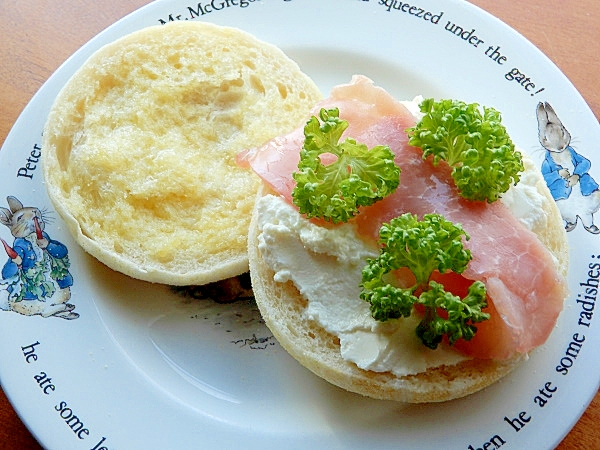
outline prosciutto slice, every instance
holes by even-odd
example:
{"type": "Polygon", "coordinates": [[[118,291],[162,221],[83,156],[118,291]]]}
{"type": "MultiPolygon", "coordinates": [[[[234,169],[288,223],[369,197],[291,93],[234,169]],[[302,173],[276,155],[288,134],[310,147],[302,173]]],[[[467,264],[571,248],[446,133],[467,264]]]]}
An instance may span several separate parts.
{"type": "MultiPolygon", "coordinates": [[[[317,114],[321,107],[339,107],[341,117],[350,123],[345,134],[371,147],[383,144],[388,145],[395,154],[396,163],[401,167],[400,185],[395,193],[363,210],[354,220],[362,237],[377,239],[380,225],[406,212],[416,214],[420,217],[428,213],[437,213],[456,223],[460,223],[471,238],[464,245],[471,250],[473,258],[465,272],[460,276],[453,274],[437,274],[436,279],[457,295],[463,295],[473,280],[481,280],[486,284],[488,295],[488,309],[491,319],[478,325],[478,332],[473,340],[456,342],[456,347],[467,355],[480,358],[506,359],[517,353],[525,353],[544,343],[551,332],[562,309],[567,290],[566,280],[559,272],[552,256],[533,233],[529,230],[500,202],[489,203],[466,201],[459,196],[450,174],[450,168],[442,162],[436,168],[429,160],[423,161],[421,149],[409,146],[405,129],[415,124],[414,116],[399,102],[382,89],[374,86],[368,78],[356,75],[350,84],[334,87],[329,98],[316,105],[313,114],[317,114]]],[[[239,164],[247,164],[275,190],[291,202],[291,193],[295,183],[291,175],[297,168],[300,150],[304,141],[303,126],[289,134],[276,138],[263,146],[239,156],[239,164]]]]}

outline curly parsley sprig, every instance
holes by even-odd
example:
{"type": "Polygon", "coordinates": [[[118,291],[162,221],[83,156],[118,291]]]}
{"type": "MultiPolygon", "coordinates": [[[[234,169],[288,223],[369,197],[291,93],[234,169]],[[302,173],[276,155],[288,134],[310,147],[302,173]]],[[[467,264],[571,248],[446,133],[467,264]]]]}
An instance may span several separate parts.
{"type": "Polygon", "coordinates": [[[340,143],[340,138],[348,126],[348,122],[339,118],[338,108],[326,109],[322,108],[318,117],[312,116],[304,128],[305,142],[301,151],[298,171],[293,173],[293,177],[297,184],[292,193],[293,202],[299,209],[301,214],[306,214],[308,218],[317,217],[334,223],[345,222],[356,215],[360,206],[368,206],[392,193],[399,186],[400,168],[394,164],[394,155],[387,145],[378,145],[369,150],[366,145],[358,143],[353,138],[347,138],[340,143]],[[338,159],[326,165],[320,160],[323,154],[333,154],[338,159]]]}
{"type": "Polygon", "coordinates": [[[459,339],[469,340],[474,336],[477,329],[474,323],[489,319],[490,315],[481,311],[487,306],[485,285],[477,280],[469,287],[467,295],[463,299],[444,290],[444,286],[430,279],[432,273],[436,270],[442,273],[452,271],[458,274],[463,272],[472,258],[470,251],[463,246],[462,238],[469,239],[468,235],[459,224],[454,224],[438,214],[427,214],[421,222],[416,215],[407,213],[381,225],[380,233],[380,254],[377,258],[369,259],[362,273],[361,298],[371,304],[371,314],[376,320],[385,321],[409,316],[414,313],[416,305],[424,306],[425,313],[416,330],[416,334],[427,347],[435,349],[446,335],[451,346],[459,339]],[[387,281],[387,273],[405,267],[413,273],[416,280],[415,284],[407,288],[400,288],[387,281]],[[439,315],[440,309],[446,311],[447,317],[439,315]]]}
{"type": "Polygon", "coordinates": [[[409,143],[422,149],[424,159],[432,154],[434,166],[444,159],[452,168],[452,176],[461,195],[470,200],[493,202],[513,184],[517,183],[524,168],[520,153],[516,151],[514,145],[501,121],[501,114],[493,108],[483,107],[483,115],[476,103],[469,104],[456,100],[440,100],[426,99],[419,106],[424,115],[417,125],[408,129],[409,143]]]}

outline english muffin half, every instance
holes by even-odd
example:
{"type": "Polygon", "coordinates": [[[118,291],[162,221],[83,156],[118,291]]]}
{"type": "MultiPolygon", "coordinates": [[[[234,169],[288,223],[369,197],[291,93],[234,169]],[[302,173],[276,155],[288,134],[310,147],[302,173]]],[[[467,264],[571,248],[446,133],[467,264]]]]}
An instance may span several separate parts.
{"type": "MultiPolygon", "coordinates": [[[[538,168],[525,154],[519,182],[503,193],[501,203],[490,205],[483,202],[471,203],[457,194],[448,167],[436,167],[407,142],[406,129],[420,119],[418,101],[402,104],[364,76],[354,76],[351,83],[334,87],[329,98],[317,104],[313,110],[324,122],[318,125],[312,119],[307,126],[270,142],[247,157],[249,164],[265,181],[257,197],[249,234],[249,264],[254,294],[263,319],[284,349],[315,374],[346,390],[374,398],[414,403],[447,401],[474,393],[503,378],[546,341],[555,326],[567,293],[568,245],[561,215],[538,168]],[[436,324],[442,332],[437,343],[426,342],[418,328],[427,320],[418,309],[423,305],[407,302],[410,314],[392,309],[403,305],[397,287],[407,296],[416,292],[416,273],[401,272],[403,268],[419,270],[436,258],[444,258],[446,254],[413,251],[418,246],[433,248],[447,236],[447,229],[437,234],[432,226],[424,239],[415,228],[387,227],[381,236],[379,226],[407,212],[424,216],[434,212],[462,225],[468,235],[474,269],[463,277],[440,278],[446,290],[464,301],[473,280],[485,282],[488,323],[475,322],[478,335],[464,339],[460,333],[453,344],[441,321],[436,324]],[[389,145],[401,170],[399,187],[379,204],[366,206],[352,219],[338,224],[307,218],[294,201],[299,185],[292,173],[303,164],[323,176],[299,188],[319,193],[314,203],[322,202],[327,192],[351,192],[343,175],[360,173],[357,162],[347,153],[357,152],[354,138],[368,150],[379,144],[389,145]],[[378,309],[392,312],[381,321],[373,316],[373,303],[364,300],[364,279],[381,276],[378,309]],[[321,147],[345,158],[339,166],[330,161],[316,168],[305,163],[323,141],[330,145],[321,147]],[[321,108],[336,108],[329,111],[347,121],[343,129],[350,141],[335,136],[334,144],[320,136],[338,125],[321,108]],[[322,179],[326,189],[317,190],[322,179]]],[[[437,296],[435,313],[444,316],[444,302],[437,296]]],[[[450,326],[462,317],[447,309],[450,326]]],[[[333,201],[317,212],[334,210],[333,201]]],[[[371,169],[369,177],[384,173],[371,169]]]]}
{"type": "MultiPolygon", "coordinates": [[[[528,355],[520,354],[505,360],[481,359],[466,359],[454,365],[440,365],[414,375],[397,376],[390,372],[377,372],[363,369],[342,357],[339,338],[325,329],[316,321],[308,319],[305,313],[308,301],[300,292],[292,281],[276,282],[275,272],[264,262],[259,244],[260,226],[260,211],[257,207],[254,212],[249,237],[250,270],[254,295],[263,319],[283,348],[301,364],[330,383],[349,391],[373,398],[413,403],[441,402],[467,396],[493,384],[513,371],[528,355]]],[[[555,257],[561,273],[566,274],[568,267],[568,247],[561,218],[541,175],[530,160],[526,158],[526,173],[522,176],[530,178],[531,186],[539,190],[546,200],[543,208],[548,217],[533,230],[555,257]]],[[[266,185],[259,190],[259,197],[271,194],[271,190],[266,185]]]]}
{"type": "Polygon", "coordinates": [[[74,238],[86,251],[111,268],[141,280],[176,285],[203,284],[237,275],[248,270],[247,233],[259,180],[253,173],[236,165],[235,156],[242,150],[256,146],[297,126],[321,96],[316,84],[281,50],[238,29],[199,22],[183,21],[142,29],[105,46],[94,53],[72,77],[57,96],[45,125],[43,141],[43,172],[49,196],[74,238]]]}

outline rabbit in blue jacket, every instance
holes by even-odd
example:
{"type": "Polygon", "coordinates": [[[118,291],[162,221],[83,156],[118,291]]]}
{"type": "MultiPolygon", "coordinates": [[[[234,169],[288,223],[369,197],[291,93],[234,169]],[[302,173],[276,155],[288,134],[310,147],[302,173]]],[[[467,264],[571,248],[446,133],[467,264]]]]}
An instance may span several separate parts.
{"type": "Polygon", "coordinates": [[[70,288],[73,283],[73,279],[69,269],[68,251],[65,245],[53,239],[44,231],[45,225],[41,211],[34,207],[25,207],[16,197],[10,196],[6,198],[10,209],[0,207],[0,222],[9,228],[14,240],[12,247],[2,239],[8,259],[3,267],[1,284],[7,285],[0,293],[0,309],[13,311],[27,316],[38,315],[45,317],[53,316],[68,319],[74,319],[80,316],[72,310],[76,307],[68,302],[71,296],[70,288]]]}
{"type": "Polygon", "coordinates": [[[589,173],[591,162],[586,158],[575,151],[571,145],[571,135],[562,123],[549,103],[545,102],[540,102],[537,107],[539,141],[547,152],[541,168],[542,173],[552,195],[560,211],[565,224],[566,231],[570,231],[575,228],[579,219],[587,231],[594,234],[600,233],[600,229],[594,223],[594,214],[600,207],[600,194],[599,185],[589,173]]]}

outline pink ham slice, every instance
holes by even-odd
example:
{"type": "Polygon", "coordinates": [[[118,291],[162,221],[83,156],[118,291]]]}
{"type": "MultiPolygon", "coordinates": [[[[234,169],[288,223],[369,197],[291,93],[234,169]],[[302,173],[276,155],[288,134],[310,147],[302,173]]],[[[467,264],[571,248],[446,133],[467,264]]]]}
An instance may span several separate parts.
{"type": "MultiPolygon", "coordinates": [[[[381,144],[389,145],[396,156],[396,162],[402,169],[400,186],[393,195],[361,211],[355,220],[361,235],[377,239],[380,224],[406,212],[421,215],[436,212],[456,223],[461,223],[471,238],[466,244],[474,258],[462,276],[438,274],[437,278],[451,291],[461,295],[473,279],[485,282],[488,292],[488,312],[493,316],[490,320],[478,325],[478,331],[473,341],[456,343],[457,348],[468,355],[480,358],[506,359],[517,353],[527,352],[546,342],[562,309],[567,290],[566,280],[558,271],[551,255],[532,232],[525,228],[500,201],[492,204],[467,201],[458,196],[447,165],[440,163],[436,168],[428,161],[423,161],[420,150],[408,145],[405,130],[414,124],[414,118],[405,107],[380,88],[374,86],[368,78],[356,75],[351,83],[333,88],[330,97],[316,106],[312,113],[316,115],[321,107],[339,107],[341,117],[350,123],[346,134],[371,147],[381,144]]],[[[290,134],[276,138],[262,147],[240,155],[238,163],[248,165],[276,191],[290,201],[294,182],[291,175],[297,168],[299,154],[304,138],[302,126],[290,134]]]]}

